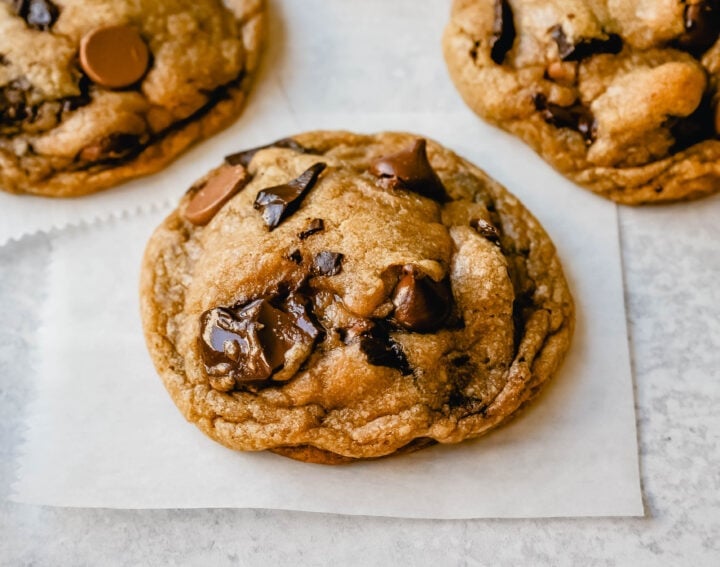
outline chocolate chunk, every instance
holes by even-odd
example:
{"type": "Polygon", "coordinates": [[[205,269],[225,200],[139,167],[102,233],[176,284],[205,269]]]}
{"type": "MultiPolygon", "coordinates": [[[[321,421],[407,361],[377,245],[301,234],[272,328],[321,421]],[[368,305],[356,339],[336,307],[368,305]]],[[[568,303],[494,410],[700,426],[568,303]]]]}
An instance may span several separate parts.
{"type": "Polygon", "coordinates": [[[313,260],[313,272],[315,275],[326,276],[333,276],[339,274],[342,270],[342,262],[344,258],[344,254],[328,251],[322,251],[315,256],[313,260]]]}
{"type": "Polygon", "coordinates": [[[430,163],[427,156],[425,139],[417,139],[410,148],[381,158],[374,161],[369,171],[380,179],[381,185],[389,189],[406,189],[440,202],[446,202],[448,198],[445,188],[430,163]]]}
{"type": "Polygon", "coordinates": [[[494,13],[493,32],[490,39],[491,58],[496,64],[501,65],[504,61],[507,54],[512,48],[516,35],[516,31],[511,7],[508,0],[495,0],[494,13]]]}
{"type": "Polygon", "coordinates": [[[408,375],[412,374],[412,370],[406,357],[401,345],[392,339],[389,334],[387,327],[383,323],[378,321],[367,331],[360,335],[359,340],[359,345],[360,349],[366,356],[369,363],[376,366],[388,367],[399,370],[404,375],[408,375]]]}
{"type": "Polygon", "coordinates": [[[322,329],[313,317],[309,299],[300,293],[296,292],[290,294],[283,304],[284,309],[292,318],[295,325],[302,330],[304,334],[312,340],[316,340],[322,334],[322,329]]]}
{"type": "Polygon", "coordinates": [[[258,382],[266,380],[285,364],[285,355],[296,343],[311,342],[317,337],[318,330],[308,316],[301,300],[293,300],[292,305],[288,305],[289,313],[275,307],[265,299],[258,299],[239,307],[210,309],[202,314],[200,320],[201,325],[200,348],[207,372],[212,376],[225,375],[230,376],[236,384],[258,382]]]}
{"type": "Polygon", "coordinates": [[[700,0],[693,3],[686,4],[684,14],[685,32],[675,41],[678,47],[699,56],[712,46],[717,40],[720,33],[720,0],[700,0]]]}
{"type": "Polygon", "coordinates": [[[496,228],[491,224],[483,219],[477,218],[471,220],[470,223],[471,227],[475,229],[480,235],[499,246],[500,244],[500,236],[496,228]]]}
{"type": "Polygon", "coordinates": [[[87,76],[83,75],[80,80],[78,86],[80,91],[79,95],[72,96],[62,99],[62,112],[70,112],[88,104],[91,102],[91,97],[89,92],[91,83],[87,76]]]}
{"type": "Polygon", "coordinates": [[[671,133],[675,141],[670,153],[677,153],[705,140],[714,139],[716,135],[714,124],[714,114],[711,95],[706,95],[701,101],[697,109],[689,116],[682,118],[671,118],[667,124],[670,128],[671,133]]]}
{"type": "Polygon", "coordinates": [[[298,265],[301,265],[303,260],[302,254],[301,254],[300,250],[296,249],[295,248],[287,257],[288,259],[298,265]]]}
{"type": "Polygon", "coordinates": [[[539,93],[533,96],[533,101],[537,110],[540,111],[541,115],[546,122],[558,128],[570,128],[582,134],[585,139],[587,145],[592,144],[596,136],[596,125],[594,117],[589,109],[581,104],[576,104],[568,107],[564,107],[547,101],[545,95],[539,93]]]}
{"type": "Polygon", "coordinates": [[[97,84],[112,89],[121,89],[137,83],[145,74],[148,68],[150,60],[149,49],[136,28],[126,25],[116,25],[93,29],[83,37],[80,44],[80,64],[87,75],[97,84]]]}
{"type": "Polygon", "coordinates": [[[314,185],[319,175],[326,167],[326,163],[316,163],[295,179],[286,184],[268,188],[259,192],[254,203],[254,209],[262,211],[263,218],[266,224],[271,231],[277,227],[283,219],[295,212],[299,207],[305,195],[314,185]]]}
{"type": "Polygon", "coordinates": [[[83,148],[78,156],[81,161],[92,162],[122,159],[130,155],[139,150],[140,146],[140,139],[138,135],[123,133],[113,133],[94,144],[83,148]]]}
{"type": "Polygon", "coordinates": [[[206,225],[230,199],[248,184],[251,179],[244,167],[224,165],[213,174],[194,196],[188,205],[184,213],[185,218],[190,222],[196,225],[206,225]]]}
{"type": "Polygon", "coordinates": [[[57,6],[48,0],[13,0],[13,6],[17,14],[24,19],[29,26],[40,31],[49,31],[59,16],[59,10],[57,6]]]}
{"type": "Polygon", "coordinates": [[[552,38],[556,42],[561,60],[566,61],[579,61],[596,54],[606,53],[611,54],[621,53],[623,46],[622,38],[616,34],[608,34],[607,38],[582,38],[578,43],[573,43],[569,41],[561,25],[558,24],[549,29],[552,38]]]}
{"type": "Polygon", "coordinates": [[[393,322],[407,330],[424,333],[436,330],[442,325],[450,312],[450,295],[446,282],[436,282],[413,266],[409,265],[403,268],[403,273],[392,294],[392,302],[395,307],[393,315],[393,322]]]}
{"type": "Polygon", "coordinates": [[[225,157],[225,161],[231,165],[242,165],[247,167],[256,153],[264,149],[273,148],[279,148],[290,149],[300,153],[310,153],[308,150],[291,138],[285,138],[276,141],[269,144],[232,154],[225,157]]]}
{"type": "Polygon", "coordinates": [[[316,219],[312,219],[307,228],[298,234],[298,238],[301,240],[305,240],[310,236],[316,233],[320,232],[324,230],[324,220],[317,218],[316,219]]]}

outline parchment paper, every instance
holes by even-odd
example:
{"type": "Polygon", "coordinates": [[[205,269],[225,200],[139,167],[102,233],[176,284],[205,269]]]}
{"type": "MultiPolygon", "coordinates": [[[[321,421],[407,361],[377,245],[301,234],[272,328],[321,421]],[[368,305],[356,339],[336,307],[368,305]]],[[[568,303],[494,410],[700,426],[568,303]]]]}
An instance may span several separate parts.
{"type": "MultiPolygon", "coordinates": [[[[66,231],[54,238],[44,325],[40,332],[38,399],[30,408],[27,439],[20,462],[15,499],[24,502],[70,506],[138,508],[225,507],[260,507],[355,514],[437,518],[641,515],[635,426],[615,206],[558,180],[544,164],[518,147],[519,152],[492,153],[497,140],[483,135],[475,121],[468,127],[469,116],[432,114],[397,118],[369,115],[325,117],[336,126],[371,131],[384,127],[413,129],[440,140],[477,163],[491,163],[539,217],[557,243],[579,308],[575,342],[559,376],[527,411],[509,425],[481,439],[451,447],[436,447],[403,457],[334,468],[299,463],[270,454],[238,454],[213,443],[183,419],[164,390],[146,354],[137,311],[138,265],[147,237],[167,211],[66,231]]],[[[312,124],[324,125],[319,118],[307,118],[312,124]]]]}
{"type": "Polygon", "coordinates": [[[484,124],[466,109],[448,81],[438,45],[450,5],[443,0],[324,0],[274,2],[271,36],[274,42],[245,116],[226,132],[192,151],[164,174],[128,185],[117,206],[105,207],[111,216],[139,207],[131,185],[149,213],[67,230],[55,236],[41,332],[35,400],[28,409],[27,436],[18,461],[18,479],[13,500],[58,506],[117,507],[119,508],[259,507],[366,515],[469,519],[471,517],[623,516],[642,514],[632,389],[615,206],[577,188],[554,172],[518,140],[484,124]],[[138,267],[144,245],[153,228],[168,211],[163,201],[175,201],[195,179],[221,160],[222,155],[310,128],[345,128],[369,132],[399,128],[434,138],[485,169],[521,197],[555,240],[577,303],[578,323],[573,346],[561,372],[538,400],[516,420],[484,438],[452,447],[436,447],[403,457],[333,468],[299,463],[272,454],[235,453],[212,442],[184,420],[164,390],[144,347],[138,314],[138,267]]]}

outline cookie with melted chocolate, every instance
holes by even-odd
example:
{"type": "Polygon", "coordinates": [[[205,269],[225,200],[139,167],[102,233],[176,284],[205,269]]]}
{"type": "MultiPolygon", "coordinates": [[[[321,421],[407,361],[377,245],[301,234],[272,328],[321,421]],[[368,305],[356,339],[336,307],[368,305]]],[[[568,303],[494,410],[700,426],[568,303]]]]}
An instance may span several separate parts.
{"type": "Polygon", "coordinates": [[[56,197],[70,197],[90,193],[161,169],[194,142],[226,127],[241,111],[257,64],[264,23],[265,0],[135,2],[128,0],[100,0],[90,4],[75,0],[0,0],[0,190],[56,197]]]}
{"type": "Polygon", "coordinates": [[[142,267],[141,312],[149,351],[166,388],[184,416],[216,441],[236,450],[267,450],[305,461],[333,464],[408,452],[436,443],[454,443],[481,435],[510,418],[554,375],[570,343],[574,318],[573,303],[554,248],[544,230],[518,200],[476,167],[434,142],[407,134],[356,135],[348,132],[310,132],[253,150],[230,152],[226,162],[195,184],[149,240],[142,267]]]}
{"type": "Polygon", "coordinates": [[[468,105],[483,118],[519,136],[562,173],[580,185],[616,202],[632,205],[692,199],[720,191],[720,0],[639,0],[622,2],[605,0],[454,0],[451,19],[444,34],[443,48],[450,75],[468,105]]]}

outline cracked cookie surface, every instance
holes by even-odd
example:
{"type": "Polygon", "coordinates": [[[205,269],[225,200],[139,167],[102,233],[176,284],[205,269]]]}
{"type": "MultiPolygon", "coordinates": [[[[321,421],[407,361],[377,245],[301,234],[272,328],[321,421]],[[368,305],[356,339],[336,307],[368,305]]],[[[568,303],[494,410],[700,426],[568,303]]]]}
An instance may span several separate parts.
{"type": "Polygon", "coordinates": [[[154,1],[0,0],[0,189],[15,193],[29,193],[57,197],[69,197],[90,193],[160,169],[191,144],[224,128],[240,113],[258,60],[264,17],[264,0],[190,0],[154,1]]]}
{"type": "Polygon", "coordinates": [[[720,79],[720,2],[716,0],[454,0],[451,19],[442,42],[450,75],[467,104],[483,118],[519,136],[551,164],[574,181],[614,201],[631,205],[696,198],[720,190],[720,113],[718,87],[720,79]]]}
{"type": "Polygon", "coordinates": [[[142,318],[149,351],[166,388],[183,415],[216,441],[237,450],[269,450],[304,461],[338,463],[414,450],[435,442],[452,443],[479,436],[507,419],[536,394],[557,369],[571,341],[574,306],[554,246],[540,225],[518,200],[479,169],[438,144],[400,133],[357,135],[346,132],[310,132],[225,158],[227,162],[196,183],[151,237],[143,261],[140,293],[142,318]]]}

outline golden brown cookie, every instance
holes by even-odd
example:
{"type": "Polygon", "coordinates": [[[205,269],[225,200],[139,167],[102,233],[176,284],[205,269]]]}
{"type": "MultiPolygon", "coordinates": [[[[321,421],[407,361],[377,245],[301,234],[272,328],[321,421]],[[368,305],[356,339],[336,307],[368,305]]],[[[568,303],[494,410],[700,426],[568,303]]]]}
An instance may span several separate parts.
{"type": "Polygon", "coordinates": [[[264,17],[264,0],[195,0],[141,1],[18,0],[0,3],[0,189],[15,193],[29,193],[57,197],[71,197],[89,193],[161,169],[194,142],[211,135],[230,124],[242,108],[258,60],[264,17]]]}
{"type": "Polygon", "coordinates": [[[140,294],[143,324],[149,351],[166,388],[185,417],[218,442],[237,450],[268,450],[300,460],[332,464],[411,451],[436,442],[454,443],[483,434],[512,416],[555,373],[569,345],[573,326],[573,304],[554,246],[540,225],[518,200],[480,170],[440,145],[406,134],[357,135],[346,132],[310,132],[226,157],[226,162],[194,185],[150,239],[143,262],[140,294]]]}
{"type": "Polygon", "coordinates": [[[573,0],[454,0],[451,19],[444,36],[444,53],[452,79],[468,105],[483,118],[519,136],[562,173],[595,192],[622,204],[637,204],[692,199],[720,190],[720,114],[718,88],[720,77],[720,0],[637,0],[633,2],[573,0]]]}

